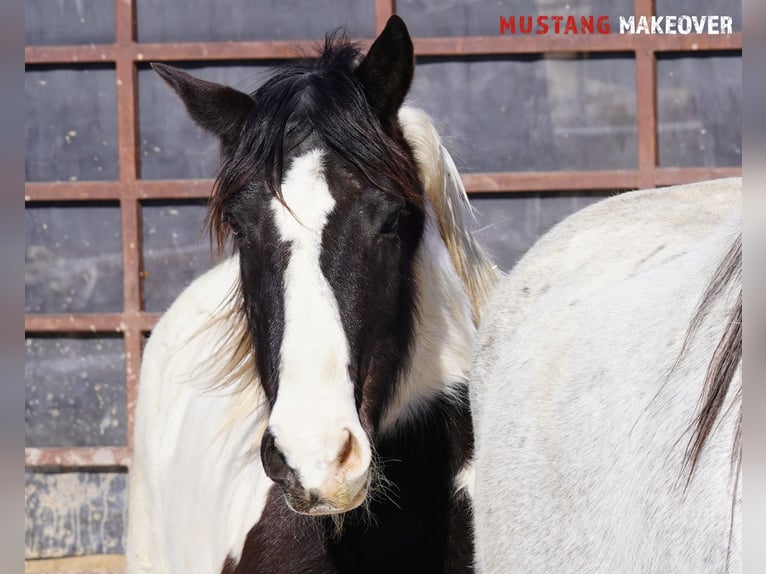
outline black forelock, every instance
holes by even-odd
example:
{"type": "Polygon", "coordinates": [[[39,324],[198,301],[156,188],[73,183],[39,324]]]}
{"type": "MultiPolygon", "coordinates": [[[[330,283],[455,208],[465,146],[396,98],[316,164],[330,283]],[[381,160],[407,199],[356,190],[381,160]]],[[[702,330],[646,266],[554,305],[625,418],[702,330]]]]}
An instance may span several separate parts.
{"type": "Polygon", "coordinates": [[[262,181],[269,192],[282,202],[281,183],[290,151],[312,134],[348,162],[374,187],[399,196],[418,208],[422,206],[422,192],[412,157],[405,148],[404,140],[399,133],[387,133],[365,99],[363,87],[354,72],[362,58],[359,48],[348,40],[345,32],[337,31],[325,37],[324,47],[317,58],[306,58],[280,66],[266,82],[249,96],[255,101],[252,110],[241,126],[239,140],[223,152],[210,207],[209,223],[220,249],[225,242],[227,229],[224,223],[227,205],[235,195],[253,181],[262,181]]]}

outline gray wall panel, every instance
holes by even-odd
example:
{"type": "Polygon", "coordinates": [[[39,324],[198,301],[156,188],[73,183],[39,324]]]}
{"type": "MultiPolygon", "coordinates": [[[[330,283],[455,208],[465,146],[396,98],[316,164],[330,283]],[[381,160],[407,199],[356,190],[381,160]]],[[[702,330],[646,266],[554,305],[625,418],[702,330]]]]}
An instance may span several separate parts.
{"type": "Polygon", "coordinates": [[[81,44],[108,44],[113,42],[115,37],[115,27],[114,2],[110,0],[25,0],[25,40],[28,45],[81,44]]]}
{"type": "Polygon", "coordinates": [[[742,61],[739,55],[682,56],[670,54],[659,56],[657,63],[659,157],[660,165],[689,167],[704,166],[740,166],[742,161],[742,61]]]}
{"type": "Polygon", "coordinates": [[[326,33],[340,26],[345,26],[353,37],[370,37],[374,35],[374,2],[370,0],[292,0],[288,2],[279,0],[164,0],[136,0],[139,41],[146,42],[273,40],[323,39],[326,33]]]}
{"type": "Polygon", "coordinates": [[[26,312],[39,313],[117,312],[122,310],[123,300],[121,231],[119,207],[115,205],[91,204],[67,204],[33,204],[25,209],[25,290],[26,312]]]}
{"type": "Polygon", "coordinates": [[[78,68],[47,68],[33,67],[25,72],[26,120],[25,128],[26,142],[25,176],[28,181],[81,180],[109,180],[118,178],[117,150],[116,81],[114,69],[100,67],[78,68]]]}
{"type": "Polygon", "coordinates": [[[25,536],[25,559],[33,559],[94,554],[122,554],[125,549],[127,480],[125,474],[112,472],[92,473],[68,473],[54,474],[27,472],[25,478],[26,529],[25,536]]]}
{"type": "Polygon", "coordinates": [[[25,400],[26,446],[37,447],[124,446],[126,442],[125,354],[123,339],[115,337],[107,338],[101,337],[30,337],[26,339],[25,360],[26,395],[25,400]]]}
{"type": "Polygon", "coordinates": [[[207,211],[206,204],[157,203],[144,206],[142,210],[143,231],[144,267],[146,274],[144,281],[145,305],[147,311],[164,312],[186,286],[195,278],[211,267],[215,263],[208,234],[202,227],[207,211]]]}
{"type": "Polygon", "coordinates": [[[435,119],[461,171],[518,171],[634,168],[637,162],[635,84],[634,61],[626,57],[481,57],[452,60],[425,58],[419,59],[409,101],[427,110],[435,119]]]}

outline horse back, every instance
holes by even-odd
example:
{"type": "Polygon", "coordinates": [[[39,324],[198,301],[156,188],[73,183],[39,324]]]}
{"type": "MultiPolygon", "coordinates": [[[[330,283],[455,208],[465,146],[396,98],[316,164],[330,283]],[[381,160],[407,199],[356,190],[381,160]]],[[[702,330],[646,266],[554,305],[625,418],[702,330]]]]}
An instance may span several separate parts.
{"type": "MultiPolygon", "coordinates": [[[[732,454],[738,431],[738,393],[727,394],[718,426],[708,439],[690,482],[684,479],[684,457],[705,384],[706,374],[742,285],[736,279],[711,302],[692,338],[687,338],[689,326],[717,267],[741,231],[740,180],[721,181],[627,194],[607,200],[570,217],[542,238],[494,292],[486,308],[475,358],[471,399],[476,437],[475,517],[477,561],[480,571],[711,572],[737,567],[740,546],[739,475],[733,471],[732,454]]],[[[734,375],[733,388],[742,386],[739,368],[734,375]]]]}

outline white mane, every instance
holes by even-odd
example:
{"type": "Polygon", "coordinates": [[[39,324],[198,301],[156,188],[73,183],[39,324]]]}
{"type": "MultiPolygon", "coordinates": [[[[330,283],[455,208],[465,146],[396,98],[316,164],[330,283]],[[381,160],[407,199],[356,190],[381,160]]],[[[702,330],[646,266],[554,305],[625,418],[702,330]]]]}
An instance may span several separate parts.
{"type": "Polygon", "coordinates": [[[432,206],[442,239],[447,247],[455,267],[471,299],[474,310],[474,319],[477,324],[484,301],[499,278],[497,266],[493,264],[471,234],[470,223],[474,221],[473,212],[460,176],[454,162],[444,146],[429,117],[421,109],[404,106],[399,113],[399,120],[406,139],[411,145],[428,201],[432,206]]]}

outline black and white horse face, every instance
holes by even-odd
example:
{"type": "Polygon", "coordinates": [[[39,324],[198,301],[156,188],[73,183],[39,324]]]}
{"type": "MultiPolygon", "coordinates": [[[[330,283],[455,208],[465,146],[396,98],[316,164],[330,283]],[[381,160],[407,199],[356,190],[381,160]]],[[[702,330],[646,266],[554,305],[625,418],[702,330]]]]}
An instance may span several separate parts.
{"type": "Polygon", "coordinates": [[[403,21],[394,16],[362,61],[357,50],[343,42],[329,41],[320,59],[284,68],[250,96],[226,87],[198,80],[180,71],[159,64],[154,68],[178,91],[194,120],[220,137],[224,156],[212,207],[213,224],[233,233],[240,255],[242,293],[260,378],[271,408],[269,426],[262,440],[261,456],[265,472],[282,486],[287,500],[294,510],[310,514],[340,513],[352,509],[364,501],[371,478],[372,443],[399,376],[406,367],[415,316],[414,264],[424,222],[422,192],[411,153],[398,128],[396,115],[412,80],[413,48],[403,21]]]}

